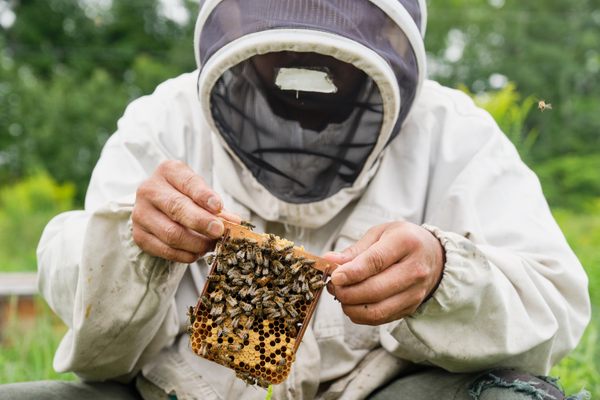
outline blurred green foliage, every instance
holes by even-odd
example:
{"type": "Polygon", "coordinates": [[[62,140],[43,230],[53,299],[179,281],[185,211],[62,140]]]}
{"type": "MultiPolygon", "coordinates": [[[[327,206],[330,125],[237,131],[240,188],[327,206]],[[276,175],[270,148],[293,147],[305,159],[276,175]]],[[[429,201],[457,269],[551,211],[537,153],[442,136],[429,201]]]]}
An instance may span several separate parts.
{"type": "Polygon", "coordinates": [[[47,222],[59,213],[73,208],[75,188],[72,184],[59,185],[45,173],[38,173],[18,183],[0,188],[0,271],[18,271],[27,270],[36,271],[36,245],[47,222]]]}
{"type": "Polygon", "coordinates": [[[57,347],[66,330],[63,324],[52,312],[41,298],[36,297],[34,305],[35,311],[35,318],[25,320],[17,318],[17,298],[12,296],[9,300],[8,309],[9,319],[6,326],[0,333],[0,383],[9,383],[30,381],[43,379],[62,380],[75,380],[75,375],[70,373],[66,374],[58,374],[52,367],[52,361],[57,347]]]}
{"type": "MultiPolygon", "coordinates": [[[[0,17],[9,10],[17,17],[11,25],[0,22],[0,270],[35,270],[35,247],[46,221],[63,210],[81,206],[91,171],[104,143],[116,127],[116,122],[129,101],[151,91],[163,80],[194,69],[192,35],[198,1],[182,1],[189,14],[187,21],[175,22],[164,14],[158,0],[74,1],[70,0],[0,0],[0,17]]],[[[426,46],[429,52],[430,76],[449,86],[464,84],[464,89],[492,114],[527,163],[538,173],[551,206],[561,206],[554,213],[589,274],[593,308],[600,309],[600,189],[600,47],[600,0],[430,0],[426,46]],[[539,99],[553,104],[553,109],[542,113],[535,108],[539,99]]],[[[56,378],[49,361],[64,330],[42,305],[33,328],[12,320],[0,341],[0,382],[56,378]]],[[[599,353],[600,319],[596,316],[577,350],[553,370],[571,394],[585,387],[600,398],[599,353]]]]}

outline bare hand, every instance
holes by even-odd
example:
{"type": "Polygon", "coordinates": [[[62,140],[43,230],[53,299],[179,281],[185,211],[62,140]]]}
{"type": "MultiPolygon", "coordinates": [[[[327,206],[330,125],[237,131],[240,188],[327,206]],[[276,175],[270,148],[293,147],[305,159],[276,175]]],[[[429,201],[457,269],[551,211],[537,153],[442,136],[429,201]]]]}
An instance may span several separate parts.
{"type": "Polygon", "coordinates": [[[437,238],[423,227],[405,222],[394,222],[373,227],[357,242],[342,253],[329,253],[324,257],[341,265],[333,273],[328,289],[341,303],[345,313],[354,323],[369,325],[381,325],[413,314],[426,298],[435,290],[441,279],[445,257],[443,247],[437,238]]]}
{"type": "Polygon", "coordinates": [[[197,175],[181,161],[165,161],[159,165],[153,175],[140,185],[136,194],[136,202],[132,213],[133,239],[140,248],[151,255],[182,263],[192,263],[214,247],[215,240],[224,234],[224,226],[217,215],[239,222],[236,217],[228,214],[221,214],[223,206],[221,198],[197,175]]]}

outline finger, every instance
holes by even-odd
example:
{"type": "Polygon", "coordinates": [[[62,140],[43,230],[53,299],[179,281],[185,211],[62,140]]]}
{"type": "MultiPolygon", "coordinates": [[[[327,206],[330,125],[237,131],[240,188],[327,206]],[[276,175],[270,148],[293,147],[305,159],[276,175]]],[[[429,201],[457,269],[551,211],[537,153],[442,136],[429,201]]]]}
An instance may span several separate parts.
{"type": "Polygon", "coordinates": [[[418,291],[409,290],[400,294],[376,303],[356,305],[343,305],[342,307],[345,314],[356,324],[369,325],[377,326],[394,321],[413,314],[417,309],[420,304],[420,299],[418,295],[418,291]]]}
{"type": "Polygon", "coordinates": [[[214,246],[214,241],[171,220],[159,210],[150,205],[144,209],[142,218],[136,214],[134,221],[140,225],[145,231],[154,235],[169,247],[190,252],[196,254],[204,254],[214,246]]]}
{"type": "MultiPolygon", "coordinates": [[[[370,277],[361,282],[353,285],[343,286],[335,286],[333,289],[338,300],[345,305],[355,305],[377,303],[386,299],[394,296],[410,289],[414,286],[420,285],[421,281],[415,280],[410,266],[405,263],[398,263],[391,266],[380,273],[370,277]]],[[[426,290],[423,284],[423,298],[426,294],[426,290]]]]}
{"type": "Polygon", "coordinates": [[[217,217],[199,206],[187,196],[175,190],[166,191],[162,190],[149,195],[153,205],[172,220],[177,222],[185,227],[214,239],[221,237],[224,232],[224,226],[222,221],[217,217]]]}
{"type": "Polygon", "coordinates": [[[134,226],[132,232],[135,243],[145,252],[153,256],[162,258],[168,260],[177,262],[190,264],[196,261],[200,256],[196,254],[182,250],[172,248],[162,242],[155,236],[145,231],[138,226],[134,226]]]}
{"type": "Polygon", "coordinates": [[[338,267],[332,275],[332,281],[337,286],[352,285],[363,281],[368,278],[377,274],[399,261],[407,254],[407,250],[397,236],[387,237],[383,237],[378,241],[351,261],[338,267]]]}
{"type": "Polygon", "coordinates": [[[383,225],[378,225],[371,228],[356,242],[352,245],[343,250],[341,254],[346,260],[342,262],[348,262],[352,260],[365,251],[380,239],[383,233],[389,224],[381,224],[383,225]]]}
{"type": "Polygon", "coordinates": [[[223,207],[223,203],[219,195],[206,185],[205,181],[183,162],[177,161],[169,161],[164,163],[159,167],[162,174],[169,184],[179,191],[187,196],[200,206],[205,209],[215,214],[220,213],[223,207]]]}

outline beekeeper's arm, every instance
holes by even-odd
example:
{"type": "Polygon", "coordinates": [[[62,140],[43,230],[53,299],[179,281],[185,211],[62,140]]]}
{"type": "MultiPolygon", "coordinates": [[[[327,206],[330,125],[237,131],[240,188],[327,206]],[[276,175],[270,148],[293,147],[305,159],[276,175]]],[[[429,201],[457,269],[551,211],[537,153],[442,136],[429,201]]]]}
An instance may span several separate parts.
{"type": "Polygon", "coordinates": [[[514,148],[499,130],[491,118],[475,108],[469,101],[463,101],[460,113],[438,113],[447,119],[433,125],[446,127],[433,163],[425,222],[431,226],[421,227],[404,221],[373,227],[363,238],[341,255],[329,255],[333,260],[343,264],[332,277],[331,287],[347,314],[355,323],[381,325],[383,347],[400,357],[416,362],[433,364],[451,371],[474,371],[495,367],[512,367],[543,375],[576,345],[590,317],[590,307],[586,275],[553,219],[536,176],[523,164],[514,148]],[[470,155],[470,139],[460,136],[469,131],[475,143],[483,136],[486,140],[470,155]],[[419,306],[431,294],[431,299],[419,306]]]}
{"type": "Polygon", "coordinates": [[[182,100],[173,82],[160,86],[153,95],[137,100],[130,105],[119,122],[117,131],[109,140],[94,171],[86,199],[85,211],[68,212],[53,219],[45,230],[38,248],[39,284],[44,297],[69,328],[56,353],[54,367],[58,372],[73,371],[85,379],[98,380],[119,377],[126,380],[144,361],[172,342],[179,331],[181,310],[175,310],[174,294],[187,267],[184,263],[193,261],[207,246],[200,232],[205,228],[207,217],[203,202],[214,195],[207,187],[198,184],[201,180],[180,162],[163,162],[170,159],[186,160],[186,147],[198,145],[183,133],[193,131],[184,115],[189,112],[189,103],[182,100]],[[136,232],[137,241],[145,246],[146,253],[135,243],[132,231],[136,232]],[[191,216],[200,216],[191,226],[185,227],[191,216]],[[130,218],[135,208],[137,223],[130,218]]]}

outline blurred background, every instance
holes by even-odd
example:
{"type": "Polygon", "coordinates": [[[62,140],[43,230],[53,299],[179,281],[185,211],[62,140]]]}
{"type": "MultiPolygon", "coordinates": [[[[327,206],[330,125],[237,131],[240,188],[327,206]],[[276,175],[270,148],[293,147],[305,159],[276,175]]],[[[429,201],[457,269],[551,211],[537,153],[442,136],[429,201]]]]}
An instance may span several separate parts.
{"type": "MultiPolygon", "coordinates": [[[[81,208],[90,174],[105,141],[115,129],[117,120],[131,100],[150,92],[163,80],[194,69],[192,37],[198,1],[179,0],[0,0],[0,383],[42,379],[74,379],[73,375],[57,375],[52,369],[52,356],[65,328],[35,294],[36,245],[45,223],[60,211],[81,208]]],[[[600,398],[600,343],[600,205],[600,0],[429,0],[430,13],[426,43],[429,52],[429,77],[468,93],[494,116],[526,162],[538,174],[553,212],[588,273],[595,316],[577,350],[551,371],[571,393],[584,388],[600,398]],[[538,105],[541,100],[552,105],[552,109],[540,110],[538,105]]]]}

